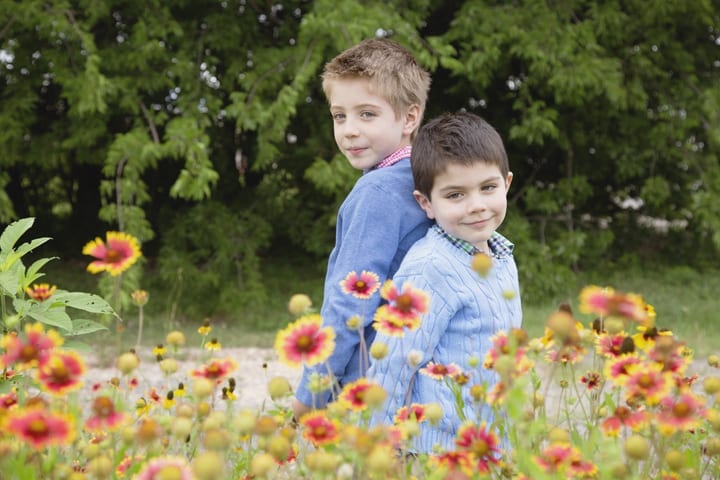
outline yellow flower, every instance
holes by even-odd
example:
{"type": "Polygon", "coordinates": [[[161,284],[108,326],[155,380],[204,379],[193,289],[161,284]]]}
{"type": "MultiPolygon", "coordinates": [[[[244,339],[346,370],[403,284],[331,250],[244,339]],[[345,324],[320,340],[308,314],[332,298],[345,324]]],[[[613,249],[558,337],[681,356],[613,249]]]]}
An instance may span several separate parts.
{"type": "Polygon", "coordinates": [[[222,345],[220,343],[217,339],[218,338],[214,338],[207,342],[204,346],[204,348],[211,351],[218,350],[220,349],[222,345]]]}
{"type": "Polygon", "coordinates": [[[205,319],[202,325],[198,329],[198,333],[199,333],[204,336],[206,336],[211,332],[212,328],[210,325],[210,323],[209,319],[205,319]]]}

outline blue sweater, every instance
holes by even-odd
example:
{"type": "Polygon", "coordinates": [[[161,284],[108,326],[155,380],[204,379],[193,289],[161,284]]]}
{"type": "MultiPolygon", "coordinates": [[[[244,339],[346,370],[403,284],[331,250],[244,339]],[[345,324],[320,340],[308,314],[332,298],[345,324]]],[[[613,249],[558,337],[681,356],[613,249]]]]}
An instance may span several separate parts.
{"type": "Polygon", "coordinates": [[[442,420],[434,426],[422,421],[419,435],[414,441],[415,452],[432,452],[435,444],[446,450],[453,449],[456,433],[462,423],[456,409],[456,403],[450,388],[442,381],[437,380],[416,371],[431,361],[443,365],[454,363],[471,376],[463,391],[465,403],[464,413],[467,419],[476,422],[487,421],[489,425],[493,420],[491,408],[486,405],[478,412],[469,395],[469,386],[486,382],[490,387],[497,382],[496,373],[483,369],[482,362],[491,345],[491,337],[498,332],[520,326],[522,316],[517,269],[512,253],[493,257],[493,266],[487,277],[481,277],[471,269],[471,255],[450,243],[438,230],[430,229],[425,237],[417,242],[408,253],[393,279],[398,289],[407,282],[429,294],[429,310],[423,317],[419,329],[394,338],[379,333],[374,341],[387,343],[389,350],[388,356],[373,363],[367,376],[379,383],[388,393],[385,409],[377,412],[373,418],[374,423],[392,424],[394,415],[400,407],[414,403],[440,403],[444,413],[442,420]],[[412,349],[422,352],[423,358],[415,370],[407,363],[407,355],[412,349]],[[481,364],[472,370],[468,365],[470,357],[478,358],[481,364]],[[508,290],[515,293],[509,301],[502,294],[508,290]]]}
{"type": "MultiPolygon", "coordinates": [[[[362,316],[364,321],[366,344],[370,345],[376,332],[371,326],[373,314],[380,304],[381,299],[378,290],[369,300],[361,300],[343,292],[339,283],[352,271],[360,272],[366,270],[378,274],[381,284],[394,275],[406,253],[417,240],[423,237],[431,224],[415,200],[412,194],[414,187],[409,157],[390,166],[369,171],[358,180],[340,208],[337,219],[335,247],[330,254],[324,287],[323,303],[320,311],[324,326],[331,326],[336,332],[336,347],[328,362],[329,367],[341,387],[360,378],[360,338],[357,331],[350,331],[345,324],[352,316],[362,316]]],[[[298,400],[308,406],[324,407],[331,398],[331,391],[314,396],[307,388],[310,372],[327,373],[327,366],[323,364],[310,368],[305,368],[299,385],[295,393],[298,400]]]]}

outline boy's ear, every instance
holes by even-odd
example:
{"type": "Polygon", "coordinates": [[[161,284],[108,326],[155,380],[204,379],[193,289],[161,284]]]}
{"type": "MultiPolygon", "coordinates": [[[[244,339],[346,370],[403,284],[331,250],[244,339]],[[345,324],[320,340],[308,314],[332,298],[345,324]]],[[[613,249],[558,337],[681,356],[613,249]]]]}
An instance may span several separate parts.
{"type": "Polygon", "coordinates": [[[508,192],[513,179],[513,174],[512,172],[508,172],[507,178],[506,181],[506,193],[508,192]]]}
{"type": "Polygon", "coordinates": [[[421,112],[420,107],[416,104],[412,104],[408,109],[405,115],[404,120],[404,125],[403,134],[410,136],[415,132],[419,126],[421,119],[421,112]]]}
{"type": "Polygon", "coordinates": [[[429,199],[423,194],[417,190],[413,191],[413,195],[419,205],[425,212],[428,219],[434,219],[434,215],[431,203],[429,199]]]}

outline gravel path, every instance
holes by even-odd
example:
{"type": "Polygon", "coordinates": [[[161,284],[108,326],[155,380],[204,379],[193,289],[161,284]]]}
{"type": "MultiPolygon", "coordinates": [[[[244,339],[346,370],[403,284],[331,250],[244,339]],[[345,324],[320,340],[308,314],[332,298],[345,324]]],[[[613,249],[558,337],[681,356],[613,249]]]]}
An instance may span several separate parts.
{"type": "MultiPolygon", "coordinates": [[[[160,396],[165,397],[169,389],[176,389],[179,382],[184,382],[189,389],[191,382],[190,370],[198,368],[209,361],[211,351],[184,348],[177,357],[179,367],[177,372],[171,375],[164,374],[150,350],[142,350],[138,352],[141,362],[139,368],[129,376],[123,376],[115,366],[114,359],[100,355],[85,355],[88,366],[84,391],[87,395],[93,395],[92,391],[99,385],[106,386],[114,377],[120,380],[121,390],[128,393],[126,399],[131,406],[140,397],[147,397],[150,390],[154,387],[160,396]],[[130,390],[126,385],[131,378],[137,379],[138,385],[130,390]]],[[[231,356],[237,363],[239,368],[231,375],[236,381],[235,393],[237,397],[235,403],[237,408],[261,408],[264,403],[270,405],[270,398],[267,389],[267,382],[275,376],[284,376],[294,388],[299,381],[302,370],[288,367],[278,361],[276,354],[272,349],[250,348],[224,348],[219,351],[212,352],[212,358],[223,359],[231,356]]]]}

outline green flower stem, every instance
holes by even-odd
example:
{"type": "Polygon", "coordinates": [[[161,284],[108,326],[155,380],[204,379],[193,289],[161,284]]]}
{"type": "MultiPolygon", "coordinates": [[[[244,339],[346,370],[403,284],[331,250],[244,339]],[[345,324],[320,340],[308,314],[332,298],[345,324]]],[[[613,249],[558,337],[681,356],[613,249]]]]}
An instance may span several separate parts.
{"type": "Polygon", "coordinates": [[[138,320],[138,333],[136,343],[136,349],[139,349],[141,344],[143,327],[144,311],[143,306],[139,304],[138,309],[139,307],[138,320]]]}

